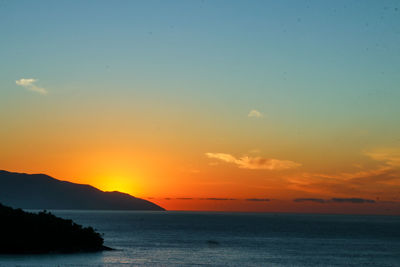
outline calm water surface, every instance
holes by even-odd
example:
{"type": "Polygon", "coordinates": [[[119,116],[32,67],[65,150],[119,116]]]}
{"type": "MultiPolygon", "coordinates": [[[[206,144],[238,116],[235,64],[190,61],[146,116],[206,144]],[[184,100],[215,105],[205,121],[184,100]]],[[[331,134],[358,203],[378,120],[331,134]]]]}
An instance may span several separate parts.
{"type": "Polygon", "coordinates": [[[231,266],[400,266],[400,216],[311,215],[307,214],[272,214],[181,212],[71,211],[51,211],[56,215],[71,219],[86,226],[91,225],[104,235],[105,244],[118,250],[105,252],[59,255],[0,256],[0,266],[133,266],[143,265],[152,266],[181,266],[194,265],[231,266]]]}

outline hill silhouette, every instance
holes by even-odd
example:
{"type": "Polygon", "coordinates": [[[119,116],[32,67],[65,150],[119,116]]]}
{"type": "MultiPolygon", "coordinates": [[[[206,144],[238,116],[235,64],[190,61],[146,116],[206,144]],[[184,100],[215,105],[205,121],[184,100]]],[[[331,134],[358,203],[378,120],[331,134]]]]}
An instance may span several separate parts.
{"type": "Polygon", "coordinates": [[[6,254],[45,253],[52,252],[63,253],[100,251],[105,250],[110,250],[110,248],[103,246],[103,239],[100,234],[96,232],[92,227],[83,227],[75,223],[71,220],[64,219],[57,217],[46,211],[39,212],[38,214],[26,212],[20,209],[14,209],[0,204],[0,234],[1,238],[0,245],[0,254],[6,254]]]}
{"type": "Polygon", "coordinates": [[[14,207],[26,209],[60,209],[115,210],[149,210],[160,211],[165,209],[149,201],[131,196],[131,195],[115,191],[113,192],[105,192],[89,185],[78,184],[59,180],[43,174],[34,174],[16,173],[0,170],[0,203],[14,207]]]}

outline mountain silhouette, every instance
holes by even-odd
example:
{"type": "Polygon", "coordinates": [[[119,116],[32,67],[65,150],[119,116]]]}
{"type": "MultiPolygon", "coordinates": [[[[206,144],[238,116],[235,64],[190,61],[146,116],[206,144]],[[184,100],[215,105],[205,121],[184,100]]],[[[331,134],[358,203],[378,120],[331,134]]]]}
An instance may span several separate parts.
{"type": "Polygon", "coordinates": [[[0,170],[0,203],[14,207],[26,209],[70,209],[93,210],[147,210],[160,211],[165,209],[149,201],[134,197],[128,194],[115,191],[113,192],[105,192],[89,185],[79,184],[58,180],[47,175],[41,174],[34,174],[16,173],[0,170]]]}

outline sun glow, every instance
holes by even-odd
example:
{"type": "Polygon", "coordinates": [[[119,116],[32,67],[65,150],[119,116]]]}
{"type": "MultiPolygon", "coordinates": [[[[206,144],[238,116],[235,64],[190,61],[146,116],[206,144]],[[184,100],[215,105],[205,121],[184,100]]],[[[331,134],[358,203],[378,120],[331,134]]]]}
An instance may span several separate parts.
{"type": "Polygon", "coordinates": [[[105,174],[97,179],[97,184],[96,184],[98,188],[104,191],[117,191],[130,194],[134,196],[138,195],[140,191],[140,186],[139,186],[137,181],[140,180],[133,175],[119,174],[105,174]]]}

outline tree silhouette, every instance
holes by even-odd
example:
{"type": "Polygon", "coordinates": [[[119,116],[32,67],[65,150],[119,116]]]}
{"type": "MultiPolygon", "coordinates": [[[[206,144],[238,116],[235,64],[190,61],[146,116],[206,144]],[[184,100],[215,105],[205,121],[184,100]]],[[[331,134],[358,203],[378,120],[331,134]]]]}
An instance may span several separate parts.
{"type": "Polygon", "coordinates": [[[42,211],[37,214],[23,211],[22,209],[14,209],[0,204],[0,253],[39,253],[56,252],[65,253],[80,252],[99,251],[109,249],[103,245],[104,240],[100,234],[95,231],[92,227],[84,227],[75,223],[71,220],[59,218],[46,211],[42,211]]]}

